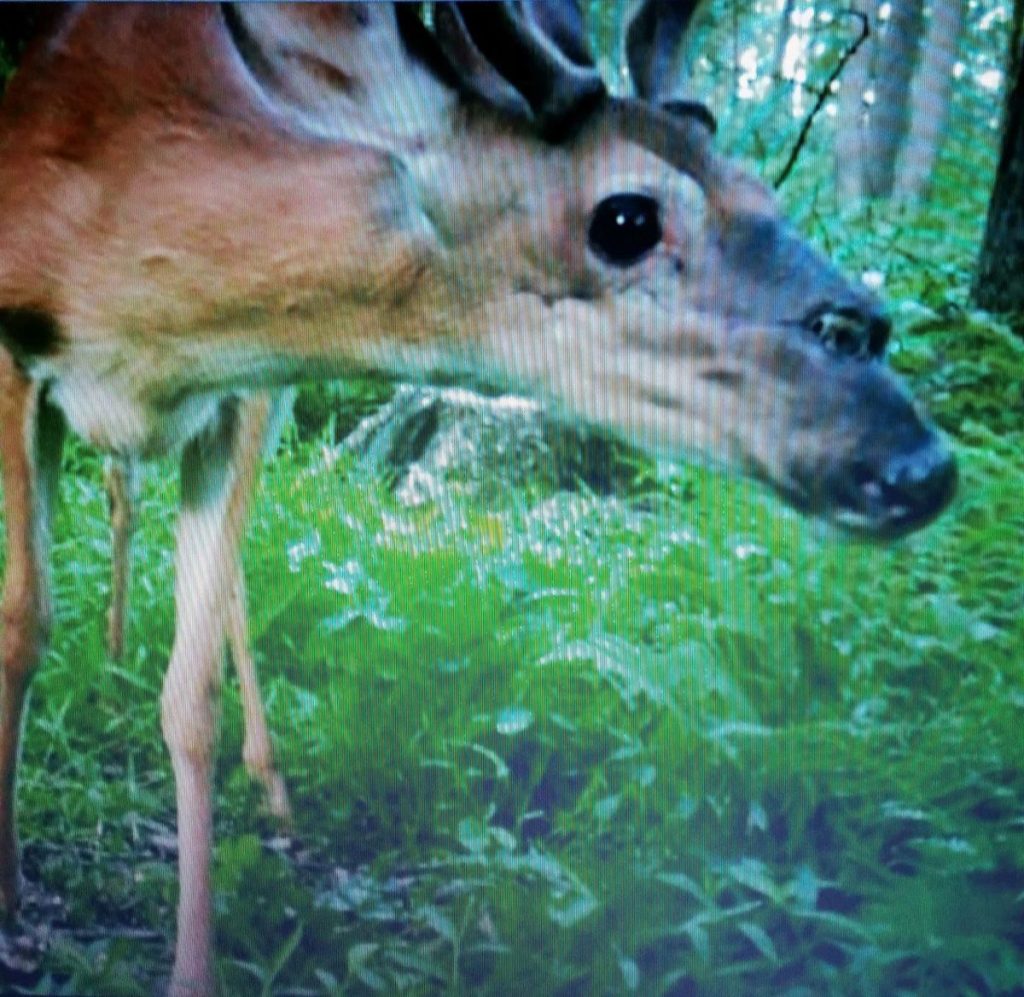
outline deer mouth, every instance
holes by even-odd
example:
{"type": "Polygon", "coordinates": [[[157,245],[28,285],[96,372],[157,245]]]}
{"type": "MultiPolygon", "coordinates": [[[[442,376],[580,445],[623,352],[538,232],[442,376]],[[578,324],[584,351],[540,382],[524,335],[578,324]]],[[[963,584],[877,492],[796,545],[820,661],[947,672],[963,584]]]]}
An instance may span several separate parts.
{"type": "MultiPolygon", "coordinates": [[[[881,540],[896,539],[920,529],[938,517],[955,496],[958,478],[955,456],[947,442],[915,402],[903,383],[881,360],[840,353],[806,337],[794,336],[792,330],[770,328],[735,332],[729,343],[730,351],[747,375],[734,395],[733,444],[742,464],[800,511],[834,524],[851,535],[881,540]]],[[[721,414],[727,407],[719,403],[715,409],[721,414]]]]}
{"type": "Polygon", "coordinates": [[[798,472],[790,483],[778,489],[796,508],[835,524],[849,534],[866,539],[895,540],[921,529],[934,520],[948,507],[956,492],[958,475],[955,457],[937,434],[929,430],[925,439],[912,450],[873,458],[868,453],[811,478],[798,472]]]}
{"type": "Polygon", "coordinates": [[[900,537],[923,527],[935,519],[949,505],[956,491],[958,476],[956,464],[951,452],[935,437],[915,452],[896,456],[879,469],[859,461],[854,463],[841,487],[842,504],[833,518],[852,532],[864,533],[884,539],[900,537]]]}

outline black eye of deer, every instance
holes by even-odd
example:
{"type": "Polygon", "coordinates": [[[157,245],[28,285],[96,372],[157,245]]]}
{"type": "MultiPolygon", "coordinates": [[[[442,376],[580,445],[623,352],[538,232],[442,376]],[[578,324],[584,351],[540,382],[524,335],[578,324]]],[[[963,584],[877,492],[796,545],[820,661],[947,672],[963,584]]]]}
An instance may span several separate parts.
{"type": "Polygon", "coordinates": [[[604,261],[613,265],[623,267],[632,265],[648,253],[662,240],[662,230],[657,199],[639,193],[620,193],[608,197],[601,201],[594,210],[588,230],[588,243],[592,251],[604,261]]]}

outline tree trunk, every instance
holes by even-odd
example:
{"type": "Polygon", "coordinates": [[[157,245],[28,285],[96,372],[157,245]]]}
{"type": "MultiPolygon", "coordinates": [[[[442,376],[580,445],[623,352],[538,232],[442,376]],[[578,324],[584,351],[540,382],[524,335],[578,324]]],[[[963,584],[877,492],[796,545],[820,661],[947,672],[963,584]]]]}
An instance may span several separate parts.
{"type": "Polygon", "coordinates": [[[923,14],[923,0],[893,0],[889,20],[881,39],[875,71],[875,99],[869,118],[868,152],[864,172],[865,194],[875,197],[889,197],[893,191],[897,155],[906,132],[910,87],[920,43],[923,14]]]}
{"type": "Polygon", "coordinates": [[[1012,81],[1002,147],[973,294],[978,304],[991,310],[1024,312],[1024,62],[1018,57],[1016,64],[1016,74],[1012,81]]]}
{"type": "Polygon", "coordinates": [[[1012,17],[1010,39],[1009,78],[1014,80],[1017,75],[1024,45],[1024,0],[1015,0],[1012,17]]]}
{"type": "Polygon", "coordinates": [[[956,63],[965,10],[965,0],[945,0],[934,5],[924,42],[921,61],[912,92],[909,130],[895,182],[895,196],[902,201],[920,200],[926,196],[940,150],[952,96],[954,67],[956,63]]]}
{"type": "Polygon", "coordinates": [[[773,78],[781,81],[784,58],[787,45],[792,33],[792,26],[791,22],[795,4],[795,0],[785,0],[780,17],[778,30],[776,38],[776,47],[774,58],[773,78]]]}
{"type": "MultiPolygon", "coordinates": [[[[864,194],[863,177],[867,151],[867,108],[865,96],[870,80],[870,70],[877,44],[877,5],[860,4],[858,8],[869,16],[871,37],[862,44],[846,65],[839,81],[838,116],[838,129],[835,146],[836,154],[836,185],[841,204],[858,201],[864,194]]],[[[852,18],[850,22],[858,34],[861,30],[860,19],[852,18]]]]}

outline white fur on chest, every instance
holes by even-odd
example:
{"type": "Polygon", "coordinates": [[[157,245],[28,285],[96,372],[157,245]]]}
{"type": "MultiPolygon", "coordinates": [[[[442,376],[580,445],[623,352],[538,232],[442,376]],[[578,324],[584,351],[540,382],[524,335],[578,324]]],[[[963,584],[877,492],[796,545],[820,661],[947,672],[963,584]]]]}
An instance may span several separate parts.
{"type": "Polygon", "coordinates": [[[215,414],[221,394],[187,395],[175,404],[156,406],[121,390],[117,382],[92,376],[91,372],[77,371],[52,382],[49,397],[63,412],[72,428],[87,441],[103,450],[144,457],[156,457],[176,450],[208,424],[215,414]]]}
{"type": "Polygon", "coordinates": [[[68,353],[39,365],[33,373],[49,383],[49,399],[61,409],[73,430],[99,449],[146,458],[157,457],[176,450],[211,422],[223,397],[234,389],[223,376],[213,376],[209,365],[184,356],[118,350],[116,344],[92,343],[77,345],[68,353]]]}

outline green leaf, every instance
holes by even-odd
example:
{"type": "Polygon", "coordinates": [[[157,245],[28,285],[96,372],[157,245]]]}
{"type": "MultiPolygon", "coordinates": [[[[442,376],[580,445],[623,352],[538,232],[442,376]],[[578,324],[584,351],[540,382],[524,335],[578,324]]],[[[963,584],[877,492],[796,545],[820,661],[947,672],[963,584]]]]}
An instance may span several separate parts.
{"type": "Polygon", "coordinates": [[[355,977],[366,986],[377,993],[385,990],[386,983],[382,976],[370,969],[368,964],[381,946],[376,943],[360,943],[349,948],[347,955],[347,966],[349,974],[355,977]]]}
{"type": "Polygon", "coordinates": [[[615,794],[603,798],[594,805],[594,812],[595,816],[599,821],[606,822],[618,811],[622,801],[621,795],[615,794]]]}
{"type": "Polygon", "coordinates": [[[588,892],[576,895],[568,904],[550,905],[548,909],[549,916],[553,922],[563,928],[574,927],[595,912],[599,906],[595,898],[588,892]]]}
{"type": "Polygon", "coordinates": [[[420,919],[437,934],[449,944],[453,944],[456,939],[456,930],[454,924],[450,918],[436,907],[426,906],[419,909],[417,913],[420,919]]]}
{"type": "Polygon", "coordinates": [[[744,887],[764,896],[776,903],[781,903],[784,898],[784,891],[774,883],[765,864],[755,859],[745,858],[738,863],[734,863],[728,867],[729,874],[733,880],[744,887]]]}
{"type": "Polygon", "coordinates": [[[460,821],[458,825],[458,840],[466,850],[475,854],[481,854],[486,850],[490,839],[487,826],[477,818],[469,817],[460,821]]]}
{"type": "Polygon", "coordinates": [[[762,927],[752,922],[744,921],[737,924],[737,929],[753,944],[760,954],[773,963],[778,961],[778,955],[772,940],[762,927]]]}
{"type": "Polygon", "coordinates": [[[273,985],[298,947],[302,939],[304,931],[303,925],[299,923],[284,944],[278,949],[271,966],[265,977],[261,991],[262,997],[271,997],[273,990],[273,985]]]}
{"type": "Polygon", "coordinates": [[[624,987],[629,991],[634,991],[638,989],[640,982],[640,971],[635,961],[627,956],[619,955],[618,960],[619,969],[622,975],[624,987]]]}

